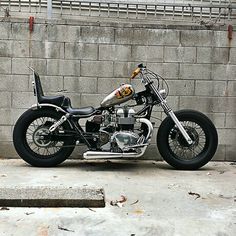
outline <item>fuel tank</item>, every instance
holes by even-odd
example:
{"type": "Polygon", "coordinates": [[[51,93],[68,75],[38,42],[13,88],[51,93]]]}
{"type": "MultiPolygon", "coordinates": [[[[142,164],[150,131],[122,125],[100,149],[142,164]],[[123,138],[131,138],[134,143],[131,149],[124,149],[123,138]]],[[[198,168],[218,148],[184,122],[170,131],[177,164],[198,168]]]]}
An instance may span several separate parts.
{"type": "Polygon", "coordinates": [[[123,103],[131,99],[133,96],[135,92],[134,88],[129,84],[122,84],[120,87],[112,92],[107,96],[104,99],[101,103],[101,107],[108,107],[123,103]]]}

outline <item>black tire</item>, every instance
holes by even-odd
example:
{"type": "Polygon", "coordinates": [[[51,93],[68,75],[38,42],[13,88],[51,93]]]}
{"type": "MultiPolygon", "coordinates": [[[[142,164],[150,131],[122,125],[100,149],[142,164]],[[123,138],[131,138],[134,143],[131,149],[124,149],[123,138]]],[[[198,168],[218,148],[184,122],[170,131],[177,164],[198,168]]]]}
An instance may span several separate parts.
{"type": "MultiPolygon", "coordinates": [[[[29,109],[21,115],[21,116],[17,121],[14,128],[13,135],[13,140],[14,146],[17,152],[22,159],[28,163],[33,166],[40,167],[53,167],[63,162],[70,156],[74,149],[73,146],[68,147],[68,145],[73,145],[74,141],[55,142],[49,140],[45,141],[36,138],[40,136],[40,132],[47,132],[47,130],[53,123],[61,118],[62,114],[54,110],[48,109],[41,109],[35,110],[29,109]]],[[[58,129],[71,130],[70,126],[68,122],[64,122],[58,129]]]]}
{"type": "Polygon", "coordinates": [[[201,113],[197,111],[191,110],[182,110],[175,112],[175,114],[185,128],[187,132],[194,142],[191,146],[187,144],[183,136],[172,120],[169,116],[164,119],[159,128],[157,136],[157,145],[160,153],[165,161],[175,168],[185,170],[194,170],[199,168],[203,166],[211,160],[215,153],[218,145],[218,137],[216,129],[214,125],[208,117],[201,113]]]}

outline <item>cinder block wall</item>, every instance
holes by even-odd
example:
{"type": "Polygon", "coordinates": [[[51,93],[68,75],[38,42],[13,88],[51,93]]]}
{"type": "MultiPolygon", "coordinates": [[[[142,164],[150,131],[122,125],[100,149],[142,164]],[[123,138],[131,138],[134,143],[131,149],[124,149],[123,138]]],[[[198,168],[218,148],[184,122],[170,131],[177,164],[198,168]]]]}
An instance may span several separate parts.
{"type": "MultiPolygon", "coordinates": [[[[174,110],[189,108],[195,109],[206,113],[216,125],[219,135],[219,147],[214,160],[236,160],[236,154],[236,68],[236,33],[233,34],[233,40],[228,40],[226,26],[221,28],[208,29],[201,27],[152,25],[104,23],[94,23],[74,21],[54,21],[47,23],[42,20],[35,20],[34,31],[30,34],[27,20],[13,19],[9,22],[0,21],[0,153],[0,157],[17,157],[12,144],[12,134],[13,126],[20,114],[35,102],[31,86],[31,75],[27,65],[35,68],[41,76],[44,89],[48,94],[59,94],[61,90],[65,90],[66,95],[72,98],[73,107],[77,107],[91,105],[98,106],[103,97],[122,83],[127,81],[132,71],[138,63],[143,62],[152,70],[157,72],[166,79],[170,87],[169,103],[174,110]]],[[[155,146],[155,131],[152,145],[149,148],[145,157],[151,159],[160,159],[155,146]]],[[[155,108],[154,116],[162,119],[165,117],[160,108],[155,108]]],[[[141,89],[140,81],[135,80],[133,83],[137,90],[141,89]]],[[[72,157],[78,157],[81,149],[74,153],[72,157]]],[[[161,123],[157,120],[156,127],[161,123]]]]}

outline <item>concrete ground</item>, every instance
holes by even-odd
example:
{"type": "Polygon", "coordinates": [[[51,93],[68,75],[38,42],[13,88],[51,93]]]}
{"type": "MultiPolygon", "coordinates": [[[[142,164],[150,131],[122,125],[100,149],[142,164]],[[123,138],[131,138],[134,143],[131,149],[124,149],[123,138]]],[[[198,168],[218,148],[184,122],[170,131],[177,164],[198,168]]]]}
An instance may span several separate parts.
{"type": "Polygon", "coordinates": [[[0,160],[0,187],[55,186],[76,187],[87,186],[104,188],[106,196],[106,208],[4,208],[0,208],[0,236],[21,235],[37,236],[66,235],[97,235],[127,236],[152,235],[178,235],[182,236],[199,235],[215,235],[219,236],[236,235],[236,167],[235,163],[212,162],[198,171],[176,171],[163,162],[143,161],[86,161],[70,160],[55,168],[34,168],[27,165],[21,160],[0,160]],[[112,206],[109,202],[122,199],[121,195],[128,199],[119,206],[112,206]]]}

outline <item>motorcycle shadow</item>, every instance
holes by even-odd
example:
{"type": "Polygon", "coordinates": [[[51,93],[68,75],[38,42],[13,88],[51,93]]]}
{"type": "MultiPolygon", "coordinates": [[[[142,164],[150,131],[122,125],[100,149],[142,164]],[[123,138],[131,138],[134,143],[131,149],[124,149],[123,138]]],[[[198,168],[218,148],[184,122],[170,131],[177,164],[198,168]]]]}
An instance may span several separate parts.
{"type": "MultiPolygon", "coordinates": [[[[128,171],[140,169],[151,170],[158,170],[156,169],[162,170],[179,171],[183,171],[188,172],[184,170],[177,170],[165,162],[163,161],[156,161],[134,160],[67,160],[67,161],[56,167],[57,168],[78,168],[81,170],[87,171],[88,169],[94,171],[113,171],[117,170],[124,171],[128,171]]],[[[208,166],[205,166],[200,169],[196,170],[197,171],[210,171],[214,169],[208,166]]]]}

